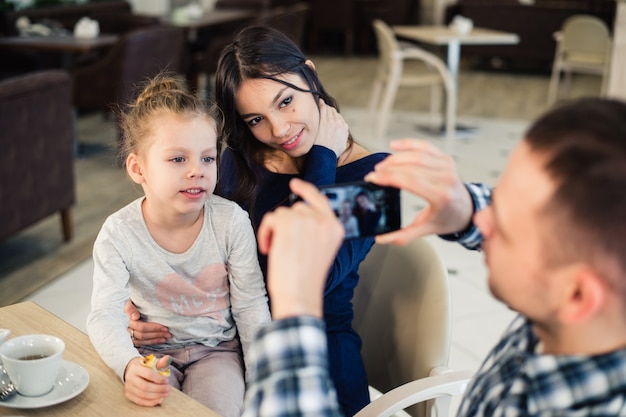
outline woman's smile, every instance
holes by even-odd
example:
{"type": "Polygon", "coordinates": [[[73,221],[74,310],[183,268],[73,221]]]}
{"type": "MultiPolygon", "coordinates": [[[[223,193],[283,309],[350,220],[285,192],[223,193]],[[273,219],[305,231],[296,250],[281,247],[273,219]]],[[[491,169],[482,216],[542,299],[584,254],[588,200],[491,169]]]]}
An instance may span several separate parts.
{"type": "Polygon", "coordinates": [[[297,147],[301,142],[302,137],[303,135],[304,129],[302,129],[299,133],[294,136],[287,141],[279,145],[285,150],[291,150],[297,147]]]}

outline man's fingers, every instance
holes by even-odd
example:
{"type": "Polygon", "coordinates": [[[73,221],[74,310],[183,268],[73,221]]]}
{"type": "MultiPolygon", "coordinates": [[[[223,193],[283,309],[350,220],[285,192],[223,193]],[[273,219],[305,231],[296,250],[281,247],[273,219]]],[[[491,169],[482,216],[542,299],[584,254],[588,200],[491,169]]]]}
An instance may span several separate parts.
{"type": "Polygon", "coordinates": [[[321,193],[317,187],[312,184],[302,180],[295,178],[290,181],[290,189],[312,208],[316,211],[327,214],[333,211],[326,197],[321,193]]]}

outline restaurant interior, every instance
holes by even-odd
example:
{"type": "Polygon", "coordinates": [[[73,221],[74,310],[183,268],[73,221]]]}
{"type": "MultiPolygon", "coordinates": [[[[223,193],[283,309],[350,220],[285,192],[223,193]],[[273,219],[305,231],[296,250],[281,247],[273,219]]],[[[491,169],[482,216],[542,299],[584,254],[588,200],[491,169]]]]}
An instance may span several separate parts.
{"type": "MultiPolygon", "coordinates": [[[[617,29],[626,27],[626,12],[620,12],[620,1],[594,0],[135,0],[0,0],[0,134],[3,151],[0,155],[0,328],[3,307],[32,300],[84,333],[91,292],[91,251],[96,236],[106,217],[139,196],[142,190],[128,179],[117,158],[119,135],[115,110],[131,99],[135,84],[164,68],[181,73],[201,98],[211,100],[213,76],[220,51],[240,28],[253,24],[267,24],[288,34],[314,62],[325,88],[336,98],[356,140],[371,150],[389,151],[388,140],[401,137],[424,138],[453,155],[462,179],[496,184],[512,147],[522,138],[527,125],[549,108],[569,99],[587,96],[626,95],[624,75],[616,76],[617,29]],[[567,66],[565,23],[575,16],[589,18],[607,37],[586,50],[592,64],[567,66]],[[392,46],[406,51],[414,48],[438,63],[426,66],[424,58],[403,58],[395,63],[408,78],[413,74],[432,81],[402,82],[389,94],[389,79],[381,68],[388,68],[381,39],[372,22],[379,20],[394,35],[392,46]],[[387,104],[371,104],[377,83],[391,98],[387,104]],[[431,85],[441,86],[442,98],[433,106],[431,85]]],[[[445,267],[451,309],[443,365],[453,369],[474,371],[514,315],[489,295],[482,256],[435,237],[427,238],[445,267]]],[[[424,205],[419,199],[402,194],[403,223],[409,222],[424,205]]]]}

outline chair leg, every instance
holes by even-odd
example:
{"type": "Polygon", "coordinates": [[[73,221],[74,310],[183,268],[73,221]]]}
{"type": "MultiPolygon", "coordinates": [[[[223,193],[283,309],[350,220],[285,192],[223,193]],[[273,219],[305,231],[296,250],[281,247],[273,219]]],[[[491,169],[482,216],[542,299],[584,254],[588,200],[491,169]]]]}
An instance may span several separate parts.
{"type": "Polygon", "coordinates": [[[353,54],[354,50],[354,33],[352,29],[347,29],[345,32],[345,56],[350,56],[353,54]]]}
{"type": "Polygon", "coordinates": [[[560,79],[560,72],[559,68],[555,65],[553,69],[549,85],[548,96],[548,100],[547,104],[549,108],[556,102],[558,91],[559,77],[560,79]]]}
{"type": "Polygon", "coordinates": [[[394,77],[390,77],[386,84],[379,115],[378,127],[375,132],[376,137],[381,143],[384,143],[388,123],[394,100],[398,89],[399,79],[394,77]]]}
{"type": "Polygon", "coordinates": [[[378,117],[377,113],[379,109],[380,99],[381,94],[384,86],[384,82],[385,78],[384,70],[381,66],[377,72],[377,74],[373,84],[368,105],[368,117],[372,122],[373,126],[373,130],[375,133],[377,128],[378,122],[378,117]]]}
{"type": "Polygon", "coordinates": [[[61,217],[62,228],[63,236],[65,242],[69,242],[73,237],[73,229],[72,212],[72,208],[68,207],[60,211],[61,217]]]}
{"type": "Polygon", "coordinates": [[[605,70],[603,74],[602,75],[601,87],[600,94],[601,97],[607,97],[608,83],[609,76],[608,71],[605,70]]]}
{"type": "Polygon", "coordinates": [[[440,123],[441,113],[442,112],[441,103],[442,87],[438,84],[433,84],[431,87],[431,98],[430,121],[432,128],[437,128],[437,124],[440,123]]]}
{"type": "Polygon", "coordinates": [[[564,71],[564,95],[565,97],[569,97],[572,81],[572,72],[570,71],[564,71]]]}
{"type": "Polygon", "coordinates": [[[446,133],[445,140],[445,150],[449,155],[453,155],[456,129],[456,119],[457,99],[456,90],[454,86],[450,84],[445,84],[446,94],[445,132],[446,133]]]}

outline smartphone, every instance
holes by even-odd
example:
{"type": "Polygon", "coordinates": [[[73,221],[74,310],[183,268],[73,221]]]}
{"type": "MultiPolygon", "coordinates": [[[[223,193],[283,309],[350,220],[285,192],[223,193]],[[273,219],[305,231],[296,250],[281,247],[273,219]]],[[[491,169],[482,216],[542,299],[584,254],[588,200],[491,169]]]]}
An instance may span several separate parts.
{"type": "MultiPolygon", "coordinates": [[[[345,239],[354,239],[373,236],[397,230],[401,227],[401,213],[400,190],[393,187],[385,187],[362,181],[358,182],[342,183],[319,187],[321,192],[327,197],[338,218],[344,227],[345,233],[345,239]]],[[[290,198],[292,203],[301,199],[293,193],[290,198]]]]}

